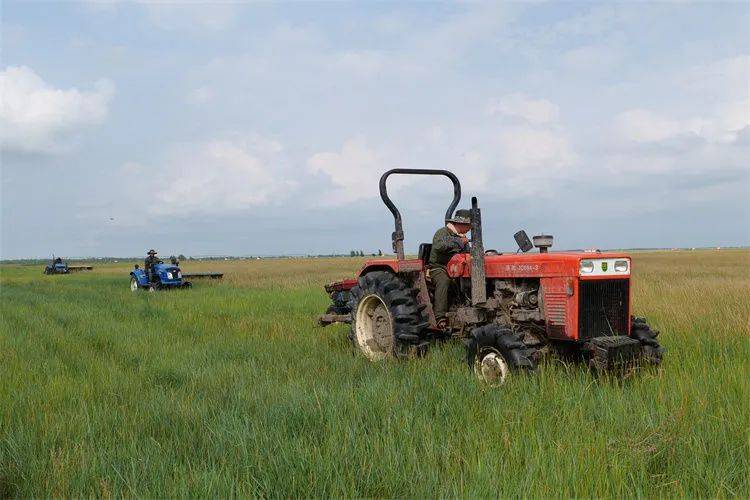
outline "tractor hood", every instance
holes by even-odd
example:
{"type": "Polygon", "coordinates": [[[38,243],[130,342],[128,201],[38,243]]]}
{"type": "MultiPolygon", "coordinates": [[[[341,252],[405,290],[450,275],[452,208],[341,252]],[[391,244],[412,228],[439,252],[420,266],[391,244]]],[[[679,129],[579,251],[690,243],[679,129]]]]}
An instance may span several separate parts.
{"type": "MultiPolygon", "coordinates": [[[[487,278],[571,277],[591,278],[601,278],[605,277],[616,278],[629,277],[631,264],[629,254],[617,252],[550,252],[545,253],[510,254],[500,255],[489,255],[485,257],[485,268],[487,278]]],[[[471,277],[471,256],[467,254],[460,254],[454,256],[448,263],[448,272],[451,277],[471,277]]]]}
{"type": "Polygon", "coordinates": [[[170,263],[171,264],[169,264],[160,263],[153,266],[155,271],[160,272],[169,272],[179,270],[179,267],[174,265],[170,263]]]}

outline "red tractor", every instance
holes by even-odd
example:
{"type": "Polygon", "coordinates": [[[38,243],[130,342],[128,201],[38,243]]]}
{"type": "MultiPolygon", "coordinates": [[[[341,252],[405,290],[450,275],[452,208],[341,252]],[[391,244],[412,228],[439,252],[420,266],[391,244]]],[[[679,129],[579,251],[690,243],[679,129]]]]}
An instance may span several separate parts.
{"type": "Polygon", "coordinates": [[[512,372],[535,370],[538,359],[550,352],[587,361],[590,367],[601,370],[632,365],[636,362],[659,364],[664,350],[656,340],[658,332],[650,328],[644,319],[631,316],[631,258],[623,252],[549,252],[553,239],[550,235],[535,236],[532,243],[523,230],[514,235],[520,252],[504,255],[492,250],[484,251],[480,210],[476,198],[472,198],[471,217],[471,253],[453,255],[446,268],[454,283],[447,329],[438,329],[434,315],[430,274],[426,267],[432,244],[420,244],[417,258],[406,259],[401,214],[388,195],[385,181],[394,174],[443,175],[453,182],[454,196],[444,216],[449,220],[461,198],[461,185],[453,173],[443,170],[392,169],[380,178],[380,196],[396,220],[392,240],[397,259],[375,259],[367,261],[356,278],[332,283],[325,287],[334,302],[320,319],[321,324],[344,322],[351,324],[349,339],[369,359],[402,358],[425,353],[431,341],[453,337],[465,340],[468,365],[480,379],[492,385],[502,384],[512,372]],[[536,246],[538,253],[527,253],[536,246]]]}

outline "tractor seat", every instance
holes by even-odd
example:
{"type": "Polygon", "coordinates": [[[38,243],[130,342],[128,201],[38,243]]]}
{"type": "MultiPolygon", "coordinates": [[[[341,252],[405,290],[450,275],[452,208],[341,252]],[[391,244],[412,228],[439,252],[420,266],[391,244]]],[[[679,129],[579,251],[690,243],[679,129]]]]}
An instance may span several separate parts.
{"type": "Polygon", "coordinates": [[[418,258],[423,261],[425,265],[428,263],[432,247],[432,243],[421,243],[419,247],[418,254],[418,258]]]}

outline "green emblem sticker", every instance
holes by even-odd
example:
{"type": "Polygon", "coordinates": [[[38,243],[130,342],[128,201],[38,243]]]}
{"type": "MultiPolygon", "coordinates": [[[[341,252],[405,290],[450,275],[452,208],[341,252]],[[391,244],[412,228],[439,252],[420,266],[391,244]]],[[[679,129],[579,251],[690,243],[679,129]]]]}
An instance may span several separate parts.
{"type": "Polygon", "coordinates": [[[608,268],[608,264],[605,260],[603,263],[602,261],[601,267],[603,272],[606,272],[608,268]]]}

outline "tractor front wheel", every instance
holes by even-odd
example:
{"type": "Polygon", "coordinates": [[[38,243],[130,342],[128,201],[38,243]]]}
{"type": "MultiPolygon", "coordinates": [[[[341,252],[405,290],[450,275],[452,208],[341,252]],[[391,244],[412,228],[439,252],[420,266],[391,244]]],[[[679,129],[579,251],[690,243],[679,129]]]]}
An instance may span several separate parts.
{"type": "Polygon", "coordinates": [[[490,386],[496,387],[504,384],[513,372],[526,371],[534,371],[536,366],[532,358],[533,349],[527,347],[523,342],[523,334],[495,325],[486,325],[473,330],[467,346],[467,362],[470,370],[472,370],[479,380],[490,386]]]}
{"type": "Polygon", "coordinates": [[[136,292],[138,289],[138,283],[135,277],[131,277],[130,284],[130,289],[132,292],[136,292]]]}
{"type": "Polygon", "coordinates": [[[384,271],[374,271],[359,278],[358,285],[352,288],[349,303],[352,314],[351,328],[349,337],[355,347],[369,359],[375,361],[387,358],[406,358],[413,355],[423,355],[426,351],[428,343],[425,339],[426,329],[428,324],[422,312],[424,308],[418,305],[416,299],[417,291],[409,286],[399,277],[392,273],[384,271]]]}

